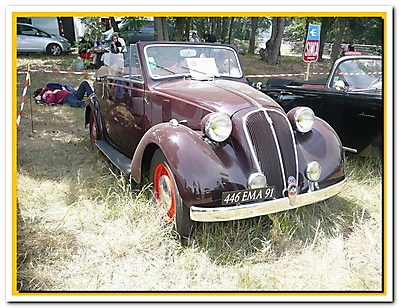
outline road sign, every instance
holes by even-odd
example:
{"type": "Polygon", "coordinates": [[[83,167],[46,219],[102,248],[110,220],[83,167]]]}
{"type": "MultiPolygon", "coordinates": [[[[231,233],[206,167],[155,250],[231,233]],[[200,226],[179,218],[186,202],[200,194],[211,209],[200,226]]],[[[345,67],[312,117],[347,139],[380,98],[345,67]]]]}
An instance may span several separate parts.
{"type": "Polygon", "coordinates": [[[304,49],[303,56],[303,61],[306,62],[312,62],[317,61],[318,57],[319,50],[320,44],[320,26],[318,25],[309,24],[308,33],[304,49]]]}

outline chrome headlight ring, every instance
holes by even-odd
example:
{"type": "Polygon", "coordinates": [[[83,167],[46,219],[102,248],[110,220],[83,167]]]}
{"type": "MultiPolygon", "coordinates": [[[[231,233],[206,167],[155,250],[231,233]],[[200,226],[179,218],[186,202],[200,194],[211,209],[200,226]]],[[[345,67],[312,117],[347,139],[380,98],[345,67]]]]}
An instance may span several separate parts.
{"type": "Polygon", "coordinates": [[[219,112],[214,112],[204,117],[201,123],[202,130],[207,137],[211,140],[215,142],[222,142],[226,140],[231,134],[232,130],[232,123],[230,118],[227,114],[219,112]]]}
{"type": "Polygon", "coordinates": [[[309,132],[313,127],[315,121],[315,117],[314,113],[312,109],[308,107],[298,107],[291,110],[290,110],[288,115],[290,119],[293,126],[298,132],[305,133],[309,132]]]}

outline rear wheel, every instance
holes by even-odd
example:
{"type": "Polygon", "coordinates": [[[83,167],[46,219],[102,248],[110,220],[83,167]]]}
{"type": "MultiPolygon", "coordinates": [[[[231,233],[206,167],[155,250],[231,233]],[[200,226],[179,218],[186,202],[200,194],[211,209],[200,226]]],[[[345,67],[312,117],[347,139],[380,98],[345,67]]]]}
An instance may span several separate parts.
{"type": "Polygon", "coordinates": [[[189,245],[193,242],[194,233],[196,226],[196,222],[192,221],[189,216],[189,208],[183,204],[182,200],[175,181],[173,174],[165,157],[161,150],[159,148],[154,154],[151,162],[150,175],[153,184],[154,196],[157,203],[166,222],[173,225],[180,237],[182,244],[189,245]]]}

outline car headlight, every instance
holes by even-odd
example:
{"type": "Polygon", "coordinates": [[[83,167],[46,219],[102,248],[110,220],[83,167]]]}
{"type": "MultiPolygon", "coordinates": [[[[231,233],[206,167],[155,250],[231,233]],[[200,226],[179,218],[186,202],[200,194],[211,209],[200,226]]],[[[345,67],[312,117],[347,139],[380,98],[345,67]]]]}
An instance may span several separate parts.
{"type": "Polygon", "coordinates": [[[310,131],[314,125],[315,117],[313,110],[307,107],[298,107],[289,111],[288,116],[292,124],[296,130],[302,133],[306,133],[310,131]]]}
{"type": "Polygon", "coordinates": [[[211,140],[217,142],[222,142],[226,140],[230,135],[232,131],[232,123],[228,115],[224,113],[219,112],[215,112],[207,115],[203,118],[202,123],[202,129],[205,135],[211,140]]]}
{"type": "Polygon", "coordinates": [[[314,182],[318,180],[320,178],[321,174],[322,171],[321,166],[318,162],[314,161],[311,161],[307,166],[306,171],[306,175],[307,179],[314,182]]]}

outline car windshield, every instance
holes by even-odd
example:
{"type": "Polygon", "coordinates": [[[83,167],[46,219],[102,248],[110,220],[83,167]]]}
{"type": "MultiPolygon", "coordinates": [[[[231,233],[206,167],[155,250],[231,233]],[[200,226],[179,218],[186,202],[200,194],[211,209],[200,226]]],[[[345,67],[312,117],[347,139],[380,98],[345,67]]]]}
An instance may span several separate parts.
{"type": "Polygon", "coordinates": [[[180,44],[156,44],[146,46],[145,51],[146,62],[150,76],[154,79],[160,79],[178,76],[190,77],[194,79],[206,79],[226,76],[240,79],[243,75],[237,53],[230,46],[196,44],[188,43],[180,44]]]}
{"type": "Polygon", "coordinates": [[[354,91],[373,90],[382,88],[382,61],[379,59],[351,59],[341,63],[338,67],[335,75],[335,79],[342,79],[349,90],[354,91]]]}

